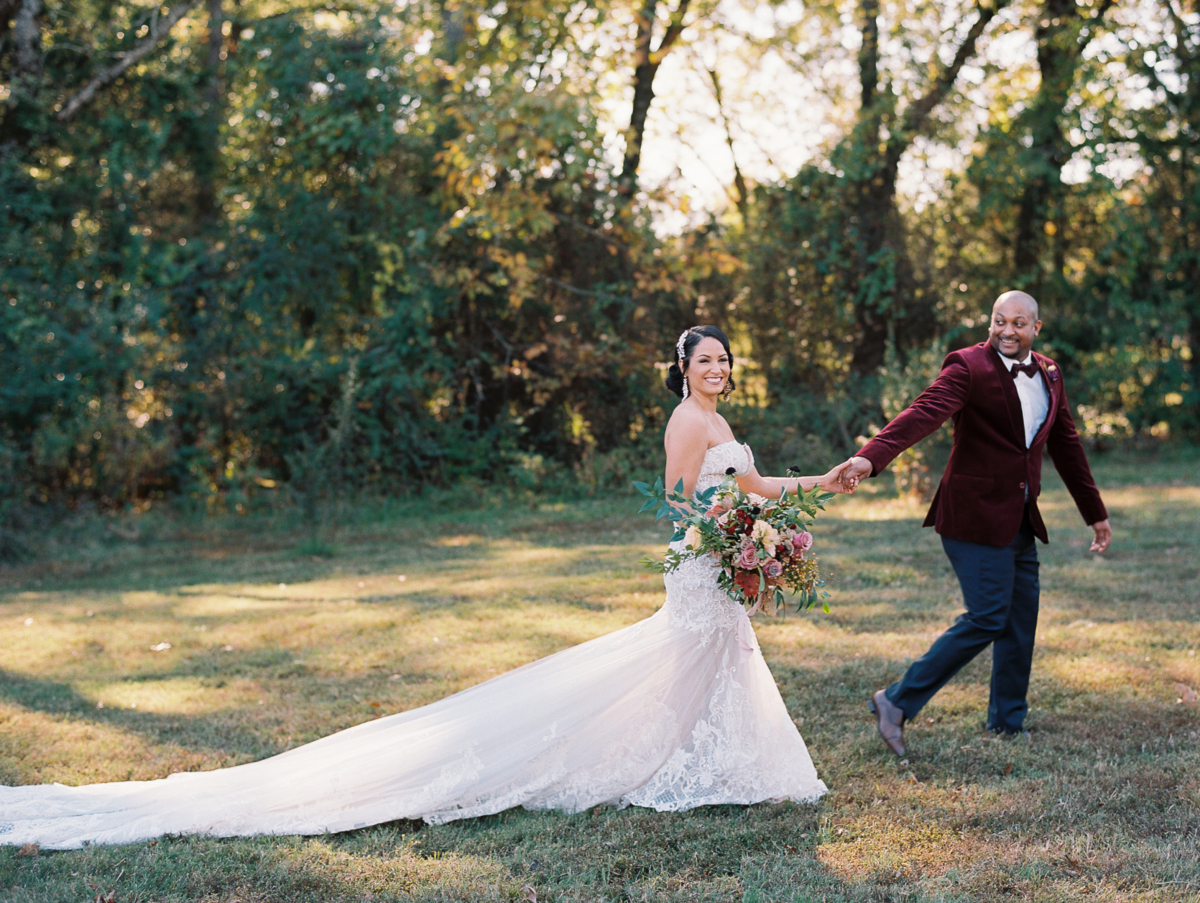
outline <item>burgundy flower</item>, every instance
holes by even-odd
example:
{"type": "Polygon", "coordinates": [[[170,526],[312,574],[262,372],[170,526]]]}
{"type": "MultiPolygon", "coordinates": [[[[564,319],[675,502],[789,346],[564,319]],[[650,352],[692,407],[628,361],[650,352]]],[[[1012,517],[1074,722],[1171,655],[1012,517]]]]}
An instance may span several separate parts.
{"type": "Polygon", "coordinates": [[[758,595],[760,590],[761,582],[759,574],[755,571],[738,571],[734,576],[734,584],[741,589],[748,598],[752,599],[758,595]]]}

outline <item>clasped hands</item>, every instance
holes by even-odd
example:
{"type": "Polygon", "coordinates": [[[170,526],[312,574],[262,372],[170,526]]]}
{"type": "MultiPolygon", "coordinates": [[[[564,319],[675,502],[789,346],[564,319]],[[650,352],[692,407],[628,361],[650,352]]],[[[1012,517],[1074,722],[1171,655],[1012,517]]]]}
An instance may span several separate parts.
{"type": "Polygon", "coordinates": [[[858,456],[854,456],[837,466],[821,477],[818,486],[825,491],[839,493],[853,493],[861,479],[871,474],[874,466],[866,459],[858,456]]]}
{"type": "MultiPolygon", "coordinates": [[[[853,456],[824,475],[821,479],[820,487],[826,491],[846,493],[853,493],[862,479],[872,474],[873,464],[866,458],[859,456],[853,456]]],[[[1091,524],[1095,535],[1088,551],[1102,553],[1109,547],[1112,537],[1111,525],[1107,519],[1091,524]]]]}

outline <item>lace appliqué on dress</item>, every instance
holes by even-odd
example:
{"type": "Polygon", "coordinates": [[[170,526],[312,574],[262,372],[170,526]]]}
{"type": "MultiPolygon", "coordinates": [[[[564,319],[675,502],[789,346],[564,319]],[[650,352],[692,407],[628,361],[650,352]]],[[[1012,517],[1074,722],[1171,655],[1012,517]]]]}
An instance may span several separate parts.
{"type": "MultiPolygon", "coordinates": [[[[673,625],[681,626],[698,634],[701,645],[707,646],[716,631],[736,630],[740,617],[745,617],[742,606],[727,595],[716,582],[720,569],[716,559],[691,559],[664,577],[667,598],[665,607],[673,625]]],[[[696,493],[718,485],[726,478],[728,469],[732,467],[737,475],[746,475],[753,465],[753,456],[748,446],[733,441],[712,447],[707,450],[696,485],[696,493]]],[[[671,545],[671,549],[682,549],[682,540],[671,545]]]]}

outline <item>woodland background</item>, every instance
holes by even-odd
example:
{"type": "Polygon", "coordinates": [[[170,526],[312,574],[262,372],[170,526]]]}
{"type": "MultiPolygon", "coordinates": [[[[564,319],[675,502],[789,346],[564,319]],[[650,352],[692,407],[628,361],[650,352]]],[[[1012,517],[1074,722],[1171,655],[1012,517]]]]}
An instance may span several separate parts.
{"type": "Polygon", "coordinates": [[[263,497],[295,499],[310,512],[336,492],[408,493],[431,483],[615,488],[658,466],[661,429],[675,400],[661,386],[674,339],[684,326],[713,321],[733,335],[741,387],[727,413],[770,462],[829,466],[896,411],[935,373],[945,350],[981,340],[994,295],[1017,286],[1038,297],[1047,325],[1039,346],[1062,362],[1080,425],[1092,442],[1195,442],[1200,428],[1200,21],[1194,0],[783,0],[514,0],[308,3],[273,0],[180,0],[169,6],[101,0],[0,0],[0,520],[8,529],[39,507],[137,508],[162,497],[239,510],[263,497]],[[690,145],[720,190],[705,195],[679,164],[644,174],[690,145]],[[797,163],[767,149],[770,123],[804,153],[797,163]]]}

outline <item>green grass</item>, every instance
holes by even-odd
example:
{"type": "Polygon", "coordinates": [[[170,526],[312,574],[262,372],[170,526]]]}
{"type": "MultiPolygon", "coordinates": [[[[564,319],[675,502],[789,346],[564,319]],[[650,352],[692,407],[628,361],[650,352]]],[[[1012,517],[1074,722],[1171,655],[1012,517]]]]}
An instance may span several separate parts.
{"type": "MultiPolygon", "coordinates": [[[[1093,461],[1116,529],[1113,549],[1101,558],[1086,552],[1090,534],[1053,476],[1043,502],[1053,544],[1041,548],[1043,603],[1031,693],[1033,737],[998,740],[982,732],[990,660],[985,654],[946,688],[908,729],[909,759],[898,762],[885,751],[865,710],[866,697],[898,676],[959,611],[958,588],[934,533],[918,529],[923,506],[886,497],[886,485],[875,481],[853,498],[837,500],[818,524],[818,549],[830,578],[832,612],[755,621],[763,651],[831,793],[817,806],[718,807],[677,814],[603,808],[573,816],[519,811],[437,827],[405,822],[321,838],[169,838],[127,846],[28,856],[0,847],[0,901],[220,901],[547,901],[1167,901],[1200,900],[1200,683],[1197,562],[1200,543],[1200,455],[1187,451],[1166,459],[1111,454],[1093,461]]],[[[661,582],[635,564],[644,553],[660,553],[663,535],[630,497],[551,504],[526,497],[490,501],[451,495],[438,509],[429,499],[364,509],[330,541],[333,556],[301,554],[302,534],[271,516],[189,522],[151,512],[111,532],[84,520],[49,535],[41,560],[0,570],[0,783],[81,782],[150,777],[251,761],[379,715],[418,706],[535,658],[645,617],[661,604],[661,582]]]]}

